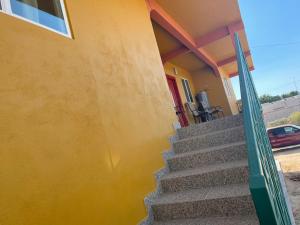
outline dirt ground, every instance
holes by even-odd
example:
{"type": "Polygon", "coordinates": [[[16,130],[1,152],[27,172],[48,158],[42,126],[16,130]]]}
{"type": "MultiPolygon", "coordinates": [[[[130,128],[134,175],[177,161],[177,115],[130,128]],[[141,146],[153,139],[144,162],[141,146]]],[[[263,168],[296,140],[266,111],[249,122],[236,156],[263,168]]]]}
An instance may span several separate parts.
{"type": "Polygon", "coordinates": [[[296,223],[296,225],[300,225],[300,147],[292,149],[277,151],[274,154],[276,159],[280,162],[282,169],[284,173],[285,179],[286,184],[292,206],[295,219],[296,223]]]}

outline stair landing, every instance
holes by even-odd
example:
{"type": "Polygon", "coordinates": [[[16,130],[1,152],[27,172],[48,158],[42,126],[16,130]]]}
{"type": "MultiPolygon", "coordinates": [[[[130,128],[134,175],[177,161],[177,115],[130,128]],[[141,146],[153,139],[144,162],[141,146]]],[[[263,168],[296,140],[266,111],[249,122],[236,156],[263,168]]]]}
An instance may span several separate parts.
{"type": "Polygon", "coordinates": [[[245,143],[243,121],[241,115],[237,115],[199,124],[192,125],[186,128],[182,128],[177,131],[177,139],[172,145],[172,149],[166,160],[166,167],[163,173],[158,176],[158,187],[156,192],[148,196],[145,200],[148,211],[148,218],[140,224],[145,225],[236,225],[259,225],[249,188],[248,179],[248,167],[247,152],[245,143]]]}

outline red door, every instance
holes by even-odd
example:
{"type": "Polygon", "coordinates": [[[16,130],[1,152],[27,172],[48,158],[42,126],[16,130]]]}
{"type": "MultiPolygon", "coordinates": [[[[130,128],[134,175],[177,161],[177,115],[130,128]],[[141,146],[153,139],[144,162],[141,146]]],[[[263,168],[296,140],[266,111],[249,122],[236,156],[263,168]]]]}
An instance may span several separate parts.
{"type": "Polygon", "coordinates": [[[184,109],[180,96],[177,85],[176,80],[174,77],[167,75],[166,75],[169,88],[173,98],[174,102],[174,108],[179,121],[182,127],[188,126],[188,121],[185,115],[184,109]]]}

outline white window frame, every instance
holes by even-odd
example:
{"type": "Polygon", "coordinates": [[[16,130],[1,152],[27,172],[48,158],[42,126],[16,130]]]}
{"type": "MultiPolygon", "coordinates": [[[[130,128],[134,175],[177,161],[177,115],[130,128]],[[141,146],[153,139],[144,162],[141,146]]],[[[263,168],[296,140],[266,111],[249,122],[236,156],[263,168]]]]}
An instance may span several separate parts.
{"type": "Polygon", "coordinates": [[[10,2],[8,3],[7,4],[8,0],[0,0],[2,8],[0,11],[1,12],[3,12],[9,14],[10,11],[11,13],[10,2]]]}
{"type": "Polygon", "coordinates": [[[46,29],[64,36],[70,38],[72,38],[72,33],[70,27],[68,16],[67,14],[65,5],[64,0],[60,0],[61,7],[66,28],[67,32],[67,34],[64,33],[56,30],[54,29],[28,19],[15,14],[12,12],[10,0],[0,0],[2,8],[2,11],[0,8],[0,12],[4,13],[6,14],[17,18],[35,25],[46,29]]]}
{"type": "Polygon", "coordinates": [[[189,81],[186,79],[182,78],[182,82],[186,98],[187,102],[194,102],[194,100],[192,92],[189,81]],[[188,97],[187,95],[188,93],[188,97]]]}
{"type": "Polygon", "coordinates": [[[224,77],[223,80],[224,80],[224,84],[228,97],[233,97],[234,96],[232,92],[233,91],[231,85],[229,84],[229,80],[228,79],[224,77]]]}

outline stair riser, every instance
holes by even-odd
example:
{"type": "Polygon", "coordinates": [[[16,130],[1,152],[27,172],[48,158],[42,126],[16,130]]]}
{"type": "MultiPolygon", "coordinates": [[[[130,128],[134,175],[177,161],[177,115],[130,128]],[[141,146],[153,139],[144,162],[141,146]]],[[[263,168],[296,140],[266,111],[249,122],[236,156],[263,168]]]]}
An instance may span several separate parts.
{"type": "Polygon", "coordinates": [[[226,198],[220,199],[206,200],[191,202],[179,203],[160,205],[153,205],[152,207],[154,215],[154,219],[157,221],[179,219],[185,219],[201,217],[218,216],[237,216],[250,215],[255,213],[255,211],[252,200],[251,196],[242,196],[238,197],[226,198]]]}
{"type": "Polygon", "coordinates": [[[226,130],[223,132],[207,135],[195,137],[190,139],[180,141],[173,144],[173,148],[175,153],[182,153],[186,152],[193,151],[203,148],[207,148],[236,142],[244,141],[244,129],[243,127],[239,127],[231,130],[226,130]]]}
{"type": "Polygon", "coordinates": [[[201,151],[199,151],[199,153],[191,155],[180,157],[172,158],[167,161],[170,170],[173,171],[177,171],[187,169],[195,168],[199,167],[199,165],[203,166],[204,165],[215,164],[245,159],[247,158],[247,154],[246,147],[245,145],[239,145],[237,146],[233,146],[226,148],[209,152],[201,153],[201,151]]]}
{"type": "Polygon", "coordinates": [[[177,131],[178,137],[179,139],[183,139],[189,137],[196,136],[220,130],[222,130],[239,126],[243,125],[243,122],[242,115],[238,115],[238,116],[227,117],[222,119],[215,120],[210,122],[203,123],[192,125],[188,127],[180,129],[177,131]]]}
{"type": "MultiPolygon", "coordinates": [[[[153,223],[152,225],[259,225],[258,219],[257,218],[255,214],[253,215],[240,216],[228,217],[209,217],[198,219],[200,218],[188,219],[184,219],[165,221],[161,221],[153,223]]],[[[139,224],[142,225],[147,225],[145,224],[139,224]]]]}
{"type": "Polygon", "coordinates": [[[248,167],[246,166],[244,167],[240,167],[227,169],[219,171],[210,172],[203,174],[199,174],[182,177],[171,178],[167,179],[161,179],[161,186],[164,193],[169,192],[175,192],[206,187],[231,184],[244,184],[248,182],[248,167]]]}

